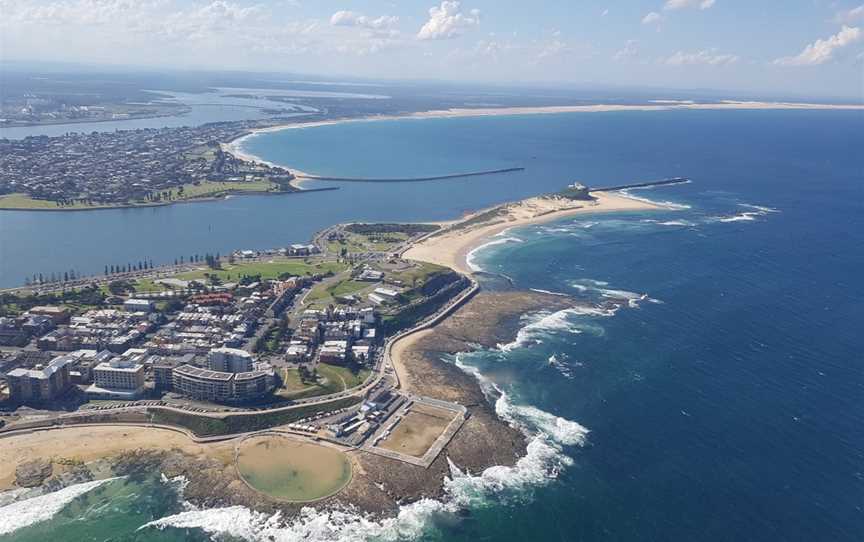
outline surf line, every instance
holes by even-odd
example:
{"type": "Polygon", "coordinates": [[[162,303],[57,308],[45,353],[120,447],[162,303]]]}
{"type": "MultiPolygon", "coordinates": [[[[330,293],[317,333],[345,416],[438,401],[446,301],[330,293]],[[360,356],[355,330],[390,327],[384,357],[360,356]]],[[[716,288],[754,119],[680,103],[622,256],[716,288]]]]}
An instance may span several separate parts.
{"type": "Polygon", "coordinates": [[[302,174],[297,174],[296,177],[300,179],[323,181],[356,182],[417,182],[439,180],[488,175],[524,171],[525,167],[513,167],[509,168],[443,175],[423,177],[389,178],[371,178],[349,177],[325,176],[302,174]]]}

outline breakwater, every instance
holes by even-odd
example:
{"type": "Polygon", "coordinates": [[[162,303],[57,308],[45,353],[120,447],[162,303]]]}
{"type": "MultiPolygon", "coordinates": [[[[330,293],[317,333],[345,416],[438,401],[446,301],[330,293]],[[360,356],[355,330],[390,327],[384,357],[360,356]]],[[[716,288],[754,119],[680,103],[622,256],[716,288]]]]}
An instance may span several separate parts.
{"type": "Polygon", "coordinates": [[[303,179],[323,181],[356,182],[418,182],[449,179],[505,173],[524,171],[525,167],[514,167],[501,169],[433,176],[421,177],[389,178],[370,178],[306,175],[296,174],[297,179],[303,179]]]}
{"type": "Polygon", "coordinates": [[[690,178],[680,177],[661,180],[627,184],[608,187],[592,188],[589,190],[592,192],[600,192],[613,191],[636,188],[679,184],[683,184],[691,182],[690,178]]]}

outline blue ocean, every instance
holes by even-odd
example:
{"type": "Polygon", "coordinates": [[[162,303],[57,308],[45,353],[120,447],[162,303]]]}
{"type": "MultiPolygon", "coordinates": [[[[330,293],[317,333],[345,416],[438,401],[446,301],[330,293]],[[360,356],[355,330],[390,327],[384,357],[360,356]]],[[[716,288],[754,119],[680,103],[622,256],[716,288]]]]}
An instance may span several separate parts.
{"type": "MultiPolygon", "coordinates": [[[[864,539],[864,183],[864,114],[834,111],[691,111],[687,112],[611,113],[368,122],[271,133],[248,139],[246,149],[266,159],[314,173],[352,175],[427,175],[524,165],[525,172],[481,178],[393,185],[351,184],[317,199],[267,198],[246,198],[166,209],[176,221],[200,219],[203,212],[230,217],[238,205],[258,213],[244,218],[256,225],[267,216],[284,237],[342,220],[424,220],[446,218],[493,203],[555,190],[576,179],[594,186],[686,175],[692,183],[629,193],[633,196],[673,204],[669,211],[592,215],[506,231],[471,255],[471,264],[488,274],[508,276],[516,287],[565,294],[586,300],[627,299],[618,310],[573,309],[524,315],[514,341],[446,359],[477,376],[502,417],[526,432],[530,453],[514,467],[496,467],[482,473],[453,472],[444,502],[424,501],[404,506],[398,518],[374,523],[348,511],[312,511],[286,524],[241,508],[202,510],[186,508],[171,482],[117,480],[60,502],[55,514],[10,531],[8,514],[0,507],[0,540],[62,540],[73,523],[84,533],[75,540],[218,540],[641,541],[859,541],[864,539]]],[[[110,227],[114,212],[92,214],[110,227]]]]}

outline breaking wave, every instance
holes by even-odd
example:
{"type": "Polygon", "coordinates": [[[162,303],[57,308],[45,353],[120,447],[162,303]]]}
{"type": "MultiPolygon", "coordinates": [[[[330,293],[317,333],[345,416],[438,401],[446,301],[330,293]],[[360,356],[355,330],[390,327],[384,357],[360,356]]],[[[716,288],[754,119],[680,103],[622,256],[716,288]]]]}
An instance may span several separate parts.
{"type": "Polygon", "coordinates": [[[479,252],[491,246],[499,245],[509,243],[520,243],[525,242],[521,239],[516,237],[508,236],[494,239],[475,248],[468,252],[466,259],[467,266],[473,271],[482,271],[481,267],[475,263],[475,258],[479,252]]]}
{"type": "Polygon", "coordinates": [[[569,295],[564,293],[541,289],[535,288],[530,288],[530,290],[535,292],[540,293],[551,295],[567,297],[569,295]]]}
{"type": "Polygon", "coordinates": [[[72,485],[51,493],[16,502],[0,508],[0,535],[8,534],[25,527],[50,519],[75,499],[117,478],[109,478],[72,485]]]}
{"type": "Polygon", "coordinates": [[[312,507],[304,507],[296,518],[285,519],[279,513],[270,515],[253,511],[241,506],[234,506],[208,510],[192,509],[147,523],[139,529],[156,528],[200,529],[211,535],[235,537],[252,542],[359,542],[372,539],[382,541],[415,540],[431,529],[436,519],[452,517],[467,507],[481,507],[496,503],[525,499],[530,490],[550,483],[574,461],[564,451],[565,447],[583,445],[590,430],[577,423],[544,411],[535,407],[515,404],[507,394],[472,366],[463,363],[458,354],[455,361],[457,366],[478,378],[482,389],[494,399],[495,410],[501,418],[524,433],[528,439],[526,455],[511,466],[493,466],[478,474],[467,473],[450,461],[450,476],[444,480],[445,497],[441,500],[424,499],[401,507],[397,517],[379,520],[349,508],[338,510],[318,510],[312,507]]]}
{"type": "Polygon", "coordinates": [[[684,210],[691,209],[692,206],[689,205],[671,201],[660,201],[633,195],[632,190],[649,189],[652,187],[638,187],[636,188],[622,190],[618,191],[629,198],[651,204],[663,206],[675,210],[684,210]]]}
{"type": "Polygon", "coordinates": [[[751,210],[741,212],[737,214],[723,216],[709,217],[707,221],[714,222],[728,223],[737,222],[749,222],[754,221],[759,217],[774,213],[779,213],[780,210],[769,207],[750,204],[739,204],[739,207],[751,210]]]}
{"type": "MultiPolygon", "coordinates": [[[[552,354],[547,361],[550,367],[554,368],[557,371],[563,376],[568,379],[573,379],[574,377],[571,367],[562,360],[558,358],[557,354],[552,354]]],[[[561,356],[566,358],[565,354],[561,354],[561,356]]]]}
{"type": "Polygon", "coordinates": [[[606,300],[624,303],[630,308],[638,308],[641,302],[662,303],[662,301],[652,298],[646,293],[638,293],[625,290],[610,288],[606,288],[610,283],[603,281],[598,281],[591,279],[580,279],[571,283],[571,287],[582,293],[593,295],[606,300]]]}
{"type": "Polygon", "coordinates": [[[516,337],[512,342],[498,345],[498,349],[503,352],[509,352],[517,348],[540,343],[546,334],[565,331],[574,334],[581,334],[587,329],[594,330],[594,328],[572,320],[573,316],[587,316],[604,317],[613,316],[617,311],[619,307],[575,307],[561,310],[554,312],[544,311],[527,315],[523,319],[524,324],[519,330],[516,337]]]}
{"type": "Polygon", "coordinates": [[[670,220],[664,221],[652,219],[644,219],[640,222],[651,224],[654,224],[664,226],[687,227],[692,227],[696,225],[695,223],[685,220],[670,220]]]}

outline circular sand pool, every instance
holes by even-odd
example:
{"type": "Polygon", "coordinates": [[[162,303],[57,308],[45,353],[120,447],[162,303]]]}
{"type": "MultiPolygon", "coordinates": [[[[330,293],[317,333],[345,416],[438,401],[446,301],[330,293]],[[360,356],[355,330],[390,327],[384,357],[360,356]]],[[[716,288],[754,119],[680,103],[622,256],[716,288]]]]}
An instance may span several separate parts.
{"type": "Polygon", "coordinates": [[[295,502],[306,502],[318,500],[334,494],[346,486],[350,480],[352,473],[350,461],[346,455],[340,451],[332,448],[304,442],[277,435],[262,435],[245,439],[237,447],[236,464],[239,475],[250,487],[276,499],[295,502]]]}

